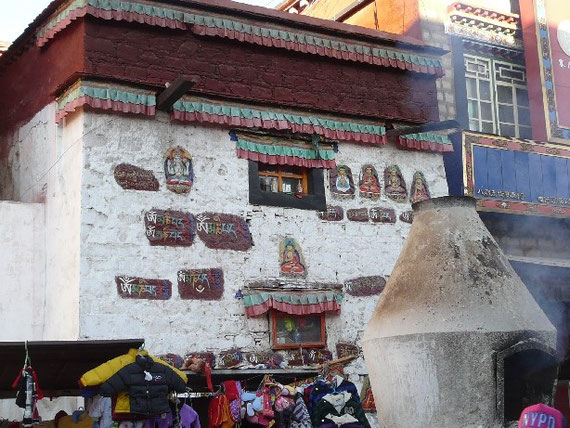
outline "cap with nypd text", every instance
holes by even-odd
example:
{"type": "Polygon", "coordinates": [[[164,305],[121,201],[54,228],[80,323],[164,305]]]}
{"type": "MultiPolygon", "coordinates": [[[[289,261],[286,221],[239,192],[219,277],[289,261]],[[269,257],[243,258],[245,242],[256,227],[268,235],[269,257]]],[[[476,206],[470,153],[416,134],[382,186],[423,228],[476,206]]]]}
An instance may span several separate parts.
{"type": "Polygon", "coordinates": [[[565,419],[561,412],[553,408],[543,404],[535,404],[537,405],[530,406],[524,409],[521,414],[518,425],[519,428],[567,428],[565,419]]]}

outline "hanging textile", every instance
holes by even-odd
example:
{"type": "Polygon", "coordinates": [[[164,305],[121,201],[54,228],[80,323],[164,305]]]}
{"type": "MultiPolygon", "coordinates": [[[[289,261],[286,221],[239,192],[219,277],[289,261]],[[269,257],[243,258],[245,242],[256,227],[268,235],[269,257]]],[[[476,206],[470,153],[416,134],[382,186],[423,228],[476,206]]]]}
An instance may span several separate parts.
{"type": "Polygon", "coordinates": [[[453,152],[453,147],[451,141],[447,136],[429,132],[422,133],[418,133],[402,135],[397,139],[396,143],[401,146],[407,148],[426,151],[441,152],[453,152]]]}
{"type": "Polygon", "coordinates": [[[231,132],[231,139],[236,142],[237,154],[239,158],[260,162],[273,165],[288,165],[305,167],[310,168],[337,168],[334,160],[335,154],[333,145],[324,143],[313,143],[305,141],[248,134],[238,134],[231,132]]]}
{"type": "Polygon", "coordinates": [[[244,295],[244,303],[246,311],[246,315],[250,317],[259,316],[272,309],[282,312],[294,315],[299,315],[318,314],[326,312],[340,312],[343,294],[339,292],[330,291],[316,292],[285,292],[259,291],[244,295]]]}

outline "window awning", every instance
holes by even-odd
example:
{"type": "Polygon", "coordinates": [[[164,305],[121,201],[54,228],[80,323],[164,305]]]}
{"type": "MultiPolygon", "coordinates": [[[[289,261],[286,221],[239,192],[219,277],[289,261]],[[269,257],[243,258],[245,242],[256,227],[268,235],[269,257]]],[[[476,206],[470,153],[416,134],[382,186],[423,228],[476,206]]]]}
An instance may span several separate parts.
{"type": "Polygon", "coordinates": [[[237,154],[239,158],[241,158],[273,165],[289,165],[306,167],[311,168],[335,168],[335,152],[332,144],[319,143],[318,147],[313,146],[310,142],[267,136],[261,136],[249,134],[233,133],[232,131],[231,138],[236,142],[237,154]]]}
{"type": "Polygon", "coordinates": [[[244,303],[247,316],[252,317],[261,315],[272,309],[294,315],[301,315],[318,314],[326,312],[332,312],[336,313],[340,311],[343,298],[343,293],[332,291],[310,292],[302,292],[298,291],[294,292],[252,291],[251,293],[244,295],[244,303]]]}

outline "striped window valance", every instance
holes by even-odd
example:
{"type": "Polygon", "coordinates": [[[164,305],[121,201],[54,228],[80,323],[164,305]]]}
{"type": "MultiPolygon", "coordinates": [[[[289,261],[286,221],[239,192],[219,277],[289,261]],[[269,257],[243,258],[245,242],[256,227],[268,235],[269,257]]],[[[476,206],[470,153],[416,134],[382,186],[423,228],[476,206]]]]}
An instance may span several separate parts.
{"type": "Polygon", "coordinates": [[[422,133],[418,133],[402,135],[397,139],[396,143],[402,147],[424,151],[443,152],[453,152],[453,146],[448,136],[430,132],[424,132],[422,133]]]}
{"type": "Polygon", "coordinates": [[[318,314],[326,312],[331,312],[336,313],[340,311],[343,298],[343,293],[333,291],[311,292],[294,292],[252,291],[251,293],[244,295],[244,303],[247,316],[252,317],[261,315],[272,309],[293,315],[301,315],[318,314]]]}
{"type": "Polygon", "coordinates": [[[231,132],[231,139],[236,142],[237,156],[240,158],[273,165],[288,165],[312,168],[336,168],[334,146],[329,143],[325,143],[321,142],[313,144],[313,142],[267,136],[231,132]]]}

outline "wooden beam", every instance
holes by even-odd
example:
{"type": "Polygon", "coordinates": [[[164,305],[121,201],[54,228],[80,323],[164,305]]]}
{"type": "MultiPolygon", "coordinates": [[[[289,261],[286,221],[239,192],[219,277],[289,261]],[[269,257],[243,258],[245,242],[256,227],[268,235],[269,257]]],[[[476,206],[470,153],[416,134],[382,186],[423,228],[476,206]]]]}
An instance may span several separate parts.
{"type": "Polygon", "coordinates": [[[200,80],[196,77],[184,76],[178,76],[169,86],[157,95],[157,109],[165,111],[170,110],[173,104],[192,88],[200,80]]]}
{"type": "Polygon", "coordinates": [[[410,126],[398,128],[390,130],[386,133],[388,138],[393,138],[401,136],[399,135],[413,134],[417,133],[435,131],[452,129],[456,128],[460,128],[459,123],[455,120],[447,120],[440,122],[428,123],[415,126],[410,126]]]}

